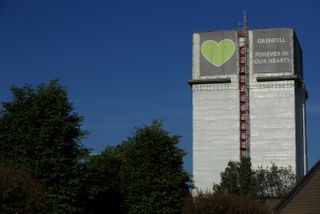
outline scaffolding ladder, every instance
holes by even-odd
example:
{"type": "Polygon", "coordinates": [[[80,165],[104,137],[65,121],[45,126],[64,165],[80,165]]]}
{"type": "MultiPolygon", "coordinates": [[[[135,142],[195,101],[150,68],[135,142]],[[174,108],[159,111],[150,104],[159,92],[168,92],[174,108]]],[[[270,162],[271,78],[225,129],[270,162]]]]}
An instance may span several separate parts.
{"type": "Polygon", "coordinates": [[[240,125],[240,157],[250,157],[250,138],[249,103],[249,83],[248,58],[248,31],[244,20],[244,28],[238,31],[239,47],[239,103],[240,119],[239,117],[240,125]]]}

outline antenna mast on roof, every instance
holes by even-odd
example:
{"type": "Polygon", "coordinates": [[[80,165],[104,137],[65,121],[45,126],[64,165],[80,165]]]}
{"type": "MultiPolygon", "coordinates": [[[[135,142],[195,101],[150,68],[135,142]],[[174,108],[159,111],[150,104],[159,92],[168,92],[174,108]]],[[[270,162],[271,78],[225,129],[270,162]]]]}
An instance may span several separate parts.
{"type": "Polygon", "coordinates": [[[247,20],[248,22],[247,17],[247,13],[245,9],[243,12],[243,27],[246,31],[247,27],[247,20]]]}

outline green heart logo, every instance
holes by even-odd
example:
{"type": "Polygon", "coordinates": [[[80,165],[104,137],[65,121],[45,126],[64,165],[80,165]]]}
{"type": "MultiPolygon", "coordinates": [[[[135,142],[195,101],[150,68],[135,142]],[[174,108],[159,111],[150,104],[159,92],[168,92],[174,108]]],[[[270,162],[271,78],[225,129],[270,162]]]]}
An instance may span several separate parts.
{"type": "Polygon", "coordinates": [[[232,57],[236,49],[235,44],[232,40],[228,39],[224,39],[219,42],[219,43],[214,40],[207,40],[202,43],[201,48],[201,52],[204,58],[209,62],[215,66],[218,67],[222,66],[225,63],[232,57]]]}

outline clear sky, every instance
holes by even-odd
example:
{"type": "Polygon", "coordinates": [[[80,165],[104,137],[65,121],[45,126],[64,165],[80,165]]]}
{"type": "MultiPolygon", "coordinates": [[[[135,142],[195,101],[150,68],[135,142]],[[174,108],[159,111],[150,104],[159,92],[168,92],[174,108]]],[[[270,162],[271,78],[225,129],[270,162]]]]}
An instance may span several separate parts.
{"type": "Polygon", "coordinates": [[[283,0],[258,1],[254,0],[223,0],[219,1],[209,0],[190,1],[186,0],[116,0],[0,0],[0,101],[10,100],[9,86],[14,84],[22,87],[25,83],[36,85],[58,77],[68,89],[70,100],[74,103],[75,111],[83,115],[85,119],[83,128],[91,133],[84,141],[85,145],[98,152],[108,145],[115,145],[121,142],[133,132],[135,128],[149,123],[154,119],[162,119],[166,130],[173,134],[182,135],[180,146],[188,152],[185,158],[185,167],[190,173],[192,166],[192,113],[191,90],[186,83],[191,77],[192,32],[238,28],[241,21],[243,9],[248,11],[249,28],[294,27],[303,50],[305,80],[309,94],[307,105],[307,128],[309,163],[310,168],[320,157],[320,83],[320,61],[319,57],[320,45],[320,1],[314,0],[297,1],[283,0]]]}

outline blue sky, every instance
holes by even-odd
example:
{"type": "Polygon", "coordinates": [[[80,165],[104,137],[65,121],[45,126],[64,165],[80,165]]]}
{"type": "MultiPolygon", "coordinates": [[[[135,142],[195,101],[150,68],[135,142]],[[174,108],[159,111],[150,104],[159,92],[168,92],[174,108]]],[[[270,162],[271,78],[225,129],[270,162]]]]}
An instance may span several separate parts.
{"type": "Polygon", "coordinates": [[[75,111],[84,116],[85,120],[83,128],[88,130],[91,134],[84,140],[85,146],[92,148],[96,152],[101,151],[106,146],[120,143],[133,132],[135,128],[149,123],[154,119],[162,119],[166,130],[182,136],[180,146],[187,151],[185,162],[186,169],[191,172],[192,164],[192,117],[191,91],[186,82],[191,78],[191,49],[193,32],[238,28],[241,21],[243,10],[248,10],[249,28],[294,27],[303,50],[305,80],[309,94],[307,105],[307,124],[309,168],[319,159],[320,145],[320,94],[319,73],[320,61],[318,55],[320,48],[319,38],[320,32],[320,2],[315,0],[296,1],[276,0],[261,1],[247,0],[235,1],[227,0],[222,1],[202,0],[193,1],[155,0],[116,1],[112,0],[0,0],[0,101],[10,100],[9,86],[13,84],[21,86],[26,83],[36,85],[58,77],[68,89],[70,100],[74,103],[75,111]]]}

